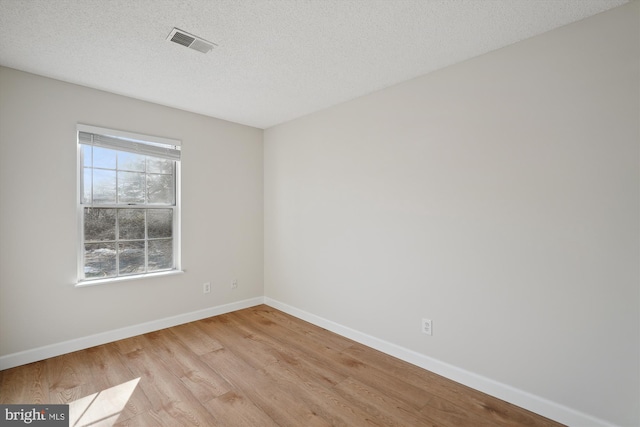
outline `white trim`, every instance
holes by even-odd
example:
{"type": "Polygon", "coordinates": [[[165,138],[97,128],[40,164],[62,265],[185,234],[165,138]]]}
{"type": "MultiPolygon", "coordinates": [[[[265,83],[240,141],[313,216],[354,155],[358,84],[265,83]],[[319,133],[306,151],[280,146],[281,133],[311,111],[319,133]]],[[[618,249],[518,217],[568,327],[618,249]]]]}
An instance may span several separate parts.
{"type": "Polygon", "coordinates": [[[179,315],[156,320],[105,332],[33,349],[10,354],[0,357],[0,370],[3,370],[80,350],[147,333],[210,317],[235,311],[259,305],[264,303],[264,297],[256,297],[250,299],[239,301],[179,315]]]}
{"type": "Polygon", "coordinates": [[[183,141],[175,139],[144,134],[140,134],[131,132],[104,128],[77,123],[77,131],[116,137],[140,141],[148,141],[161,144],[177,146],[181,146],[183,141]]]}
{"type": "Polygon", "coordinates": [[[182,252],[182,233],[181,224],[182,220],[181,217],[182,207],[181,194],[182,190],[181,185],[181,176],[182,170],[181,162],[175,162],[174,166],[175,180],[174,184],[175,186],[175,190],[174,194],[175,198],[174,202],[175,204],[173,211],[173,250],[174,268],[177,270],[181,270],[182,266],[182,260],[181,256],[182,252]]]}
{"type": "Polygon", "coordinates": [[[76,270],[76,279],[84,278],[84,251],[82,250],[84,243],[84,221],[83,208],[81,203],[83,195],[83,188],[82,188],[84,168],[81,146],[80,144],[76,144],[77,155],[76,170],[76,198],[75,202],[76,210],[76,257],[77,261],[76,270]]]}
{"type": "Polygon", "coordinates": [[[93,286],[97,285],[113,283],[151,278],[181,274],[185,272],[182,270],[168,270],[166,271],[161,271],[142,274],[136,274],[113,277],[102,279],[84,279],[76,283],[74,286],[78,288],[93,286]]]}
{"type": "Polygon", "coordinates": [[[425,355],[353,329],[270,298],[265,296],[264,303],[279,310],[372,348],[462,384],[551,419],[570,426],[616,427],[616,425],[516,388],[452,365],[425,355]]]}

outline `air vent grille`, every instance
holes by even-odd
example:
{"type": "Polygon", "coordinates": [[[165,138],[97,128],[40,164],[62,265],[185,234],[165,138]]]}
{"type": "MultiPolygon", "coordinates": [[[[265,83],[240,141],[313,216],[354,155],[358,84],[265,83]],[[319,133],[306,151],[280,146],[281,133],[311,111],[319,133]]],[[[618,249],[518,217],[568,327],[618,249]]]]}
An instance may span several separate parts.
{"type": "Polygon", "coordinates": [[[175,32],[175,33],[171,39],[171,41],[182,45],[188,47],[196,40],[192,37],[180,32],[175,32]]]}
{"type": "Polygon", "coordinates": [[[199,37],[195,36],[177,28],[173,28],[167,39],[168,40],[181,45],[189,48],[203,53],[207,53],[218,45],[207,41],[199,37]]]}

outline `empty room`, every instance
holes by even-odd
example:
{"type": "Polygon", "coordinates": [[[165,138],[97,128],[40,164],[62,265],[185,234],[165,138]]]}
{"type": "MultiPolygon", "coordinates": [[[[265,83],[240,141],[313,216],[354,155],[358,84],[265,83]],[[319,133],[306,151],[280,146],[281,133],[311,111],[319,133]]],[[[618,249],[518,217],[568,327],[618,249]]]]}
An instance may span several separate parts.
{"type": "Polygon", "coordinates": [[[139,426],[640,426],[640,0],[0,0],[0,425],[139,426]]]}

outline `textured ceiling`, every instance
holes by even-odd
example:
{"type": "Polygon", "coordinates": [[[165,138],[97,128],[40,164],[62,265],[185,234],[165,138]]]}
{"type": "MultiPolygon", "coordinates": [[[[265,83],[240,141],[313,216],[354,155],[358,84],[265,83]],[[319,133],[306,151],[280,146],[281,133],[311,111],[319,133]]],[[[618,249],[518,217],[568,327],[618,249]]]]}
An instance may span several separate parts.
{"type": "Polygon", "coordinates": [[[261,128],[266,128],[485,53],[626,3],[628,0],[0,0],[0,65],[261,128]],[[174,26],[220,45],[206,55],[165,41],[174,26]]]}

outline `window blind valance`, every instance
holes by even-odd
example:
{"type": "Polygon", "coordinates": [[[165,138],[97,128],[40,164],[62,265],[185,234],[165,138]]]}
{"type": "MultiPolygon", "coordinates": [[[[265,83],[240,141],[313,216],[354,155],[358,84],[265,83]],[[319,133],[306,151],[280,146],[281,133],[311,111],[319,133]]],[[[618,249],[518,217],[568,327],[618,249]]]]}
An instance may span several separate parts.
{"type": "MultiPolygon", "coordinates": [[[[133,136],[123,135],[106,135],[81,129],[78,125],[78,141],[80,144],[91,145],[109,149],[124,151],[142,155],[157,157],[171,160],[180,161],[181,153],[179,141],[163,139],[163,142],[159,142],[140,139],[137,139],[138,135],[133,136]],[[165,141],[171,141],[171,143],[165,143],[165,141]]],[[[152,138],[156,140],[162,138],[152,138]]]]}

